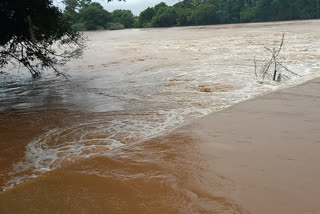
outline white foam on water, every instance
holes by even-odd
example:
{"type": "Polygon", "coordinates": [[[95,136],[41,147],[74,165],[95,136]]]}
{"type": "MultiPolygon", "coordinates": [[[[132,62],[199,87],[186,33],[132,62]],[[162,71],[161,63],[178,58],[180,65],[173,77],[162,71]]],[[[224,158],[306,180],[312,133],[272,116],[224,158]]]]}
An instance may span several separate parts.
{"type": "Polygon", "coordinates": [[[280,88],[292,86],[316,77],[314,76],[307,76],[303,78],[292,79],[285,84],[281,84],[271,83],[262,85],[257,83],[250,84],[236,91],[236,95],[230,92],[214,96],[206,93],[197,93],[197,101],[202,99],[206,101],[203,106],[192,105],[194,100],[189,99],[190,103],[183,108],[171,109],[161,109],[141,119],[115,119],[105,123],[95,124],[94,126],[98,131],[91,129],[85,130],[93,124],[83,124],[65,129],[54,129],[34,140],[27,145],[24,159],[14,165],[13,169],[9,175],[11,178],[3,189],[4,191],[11,188],[16,185],[30,179],[35,178],[44,173],[51,171],[60,167],[77,161],[83,159],[101,155],[105,155],[112,150],[124,145],[126,141],[136,142],[146,140],[159,135],[170,132],[173,129],[183,125],[187,122],[213,112],[221,110],[241,101],[249,99],[262,93],[276,90],[280,88]],[[96,135],[100,137],[89,137],[96,135]],[[116,136],[121,132],[121,136],[116,136]]]}
{"type": "Polygon", "coordinates": [[[107,34],[90,34],[93,38],[90,43],[100,45],[94,46],[98,50],[88,50],[83,61],[74,64],[84,66],[72,73],[77,79],[83,90],[76,90],[72,91],[74,82],[70,82],[67,89],[63,89],[61,108],[65,105],[68,100],[75,101],[74,97],[78,97],[80,110],[106,112],[119,109],[119,116],[115,115],[106,120],[102,117],[85,123],[75,124],[71,127],[52,130],[34,140],[27,145],[24,159],[14,165],[5,188],[6,189],[47,172],[76,161],[94,156],[105,155],[120,147],[129,143],[142,141],[169,132],[173,129],[200,117],[226,108],[236,103],[276,90],[300,84],[306,81],[320,76],[319,70],[320,48],[320,35],[316,30],[311,34],[290,28],[286,34],[286,42],[283,48],[283,55],[286,59],[286,66],[299,74],[279,83],[267,80],[262,84],[255,78],[253,61],[254,57],[261,61],[268,59],[268,54],[265,55],[264,46],[277,46],[284,30],[281,26],[257,30],[252,28],[232,31],[218,30],[208,26],[205,30],[201,29],[196,35],[196,40],[191,28],[181,28],[164,31],[134,31],[131,39],[123,39],[121,34],[126,31],[119,32],[119,39],[114,32],[109,39],[107,34]],[[102,54],[107,47],[116,56],[108,56],[112,61],[99,67],[99,63],[104,63],[106,56],[102,54]],[[88,78],[87,71],[81,73],[86,65],[92,61],[96,63],[96,67],[88,78]],[[209,92],[202,92],[202,88],[208,88],[209,92]]]}

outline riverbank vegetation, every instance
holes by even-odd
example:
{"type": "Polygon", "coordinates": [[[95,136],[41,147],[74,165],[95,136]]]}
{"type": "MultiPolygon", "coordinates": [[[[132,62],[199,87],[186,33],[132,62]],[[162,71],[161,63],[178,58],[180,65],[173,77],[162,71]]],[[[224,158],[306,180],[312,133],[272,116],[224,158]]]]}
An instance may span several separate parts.
{"type": "Polygon", "coordinates": [[[91,2],[91,0],[63,0],[66,6],[64,11],[64,15],[66,19],[71,23],[73,29],[78,31],[91,30],[101,30],[105,29],[114,30],[134,27],[135,18],[133,14],[130,10],[116,10],[111,13],[104,9],[99,3],[95,2],[91,2]]]}
{"type": "Polygon", "coordinates": [[[140,13],[139,16],[134,16],[130,10],[116,10],[110,13],[102,7],[99,3],[88,0],[83,0],[73,5],[69,3],[75,0],[65,0],[66,8],[64,14],[72,24],[73,28],[77,30],[92,30],[107,29],[111,30],[129,28],[161,27],[182,26],[198,25],[221,24],[271,21],[309,19],[313,19],[320,18],[320,0],[228,0],[183,0],[172,6],[168,6],[163,2],[153,7],[149,7],[140,13]]]}
{"type": "Polygon", "coordinates": [[[98,3],[91,0],[62,0],[66,6],[63,12],[56,6],[52,0],[1,0],[0,5],[0,22],[2,27],[0,33],[0,73],[10,65],[22,65],[29,70],[33,77],[38,77],[44,69],[52,69],[58,75],[64,74],[57,68],[73,58],[81,56],[85,43],[82,34],[78,31],[107,29],[112,30],[131,28],[162,27],[219,24],[288,20],[309,19],[320,18],[320,0],[197,0],[183,0],[172,6],[168,6],[163,2],[153,7],[149,7],[136,16],[129,10],[116,10],[110,13],[98,3]]]}

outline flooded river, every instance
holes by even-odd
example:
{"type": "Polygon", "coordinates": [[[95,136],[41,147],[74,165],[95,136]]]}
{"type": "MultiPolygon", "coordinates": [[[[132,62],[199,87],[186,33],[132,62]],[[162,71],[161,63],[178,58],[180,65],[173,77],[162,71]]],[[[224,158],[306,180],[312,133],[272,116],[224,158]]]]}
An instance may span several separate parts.
{"type": "MultiPolygon", "coordinates": [[[[32,80],[26,72],[14,70],[0,76],[0,186],[3,191],[0,198],[6,198],[7,194],[13,194],[14,201],[18,204],[15,209],[27,210],[34,213],[103,213],[107,211],[111,213],[246,213],[246,211],[229,197],[227,191],[233,185],[214,172],[209,173],[197,147],[197,140],[181,135],[165,136],[173,130],[210,113],[221,110],[234,104],[277,89],[295,85],[319,76],[320,54],[320,21],[306,21],[187,27],[155,29],[133,29],[129,30],[88,32],[84,33],[88,38],[87,48],[82,58],[70,62],[65,68],[69,78],[58,77],[45,73],[41,79],[32,80]],[[254,58],[261,62],[269,57],[264,47],[278,47],[284,32],[285,40],[282,54],[287,67],[300,75],[279,83],[257,81],[254,72],[254,58]],[[25,192],[33,192],[27,199],[25,192]]],[[[1,207],[6,213],[11,213],[9,209],[1,207]]]]}

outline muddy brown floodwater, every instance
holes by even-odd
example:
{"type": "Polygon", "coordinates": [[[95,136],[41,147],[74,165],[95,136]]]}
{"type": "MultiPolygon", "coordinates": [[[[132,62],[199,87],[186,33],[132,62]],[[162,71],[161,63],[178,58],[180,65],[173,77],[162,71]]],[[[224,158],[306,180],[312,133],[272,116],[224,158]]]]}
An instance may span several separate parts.
{"type": "MultiPolygon", "coordinates": [[[[313,179],[308,179],[316,160],[317,144],[312,143],[317,137],[317,116],[295,118],[295,114],[304,116],[299,110],[308,104],[317,110],[314,94],[317,89],[307,90],[310,100],[303,100],[293,112],[285,112],[280,99],[286,99],[285,95],[271,102],[254,105],[247,104],[232,105],[260,95],[299,84],[319,76],[320,42],[320,20],[304,21],[207,26],[160,29],[137,29],[118,31],[85,32],[88,39],[88,47],[82,59],[71,61],[67,67],[69,79],[58,78],[46,73],[40,80],[33,80],[20,69],[0,76],[0,185],[0,213],[296,213],[318,213],[314,206],[318,185],[313,179]],[[284,32],[286,36],[283,54],[288,67],[301,75],[280,83],[266,82],[262,84],[255,80],[253,60],[256,56],[261,60],[266,57],[264,47],[277,47],[284,32]],[[246,132],[244,124],[248,123],[252,129],[258,119],[264,120],[266,114],[274,115],[287,114],[288,120],[278,121],[282,126],[275,130],[273,142],[294,142],[289,156],[286,152],[284,143],[277,149],[277,144],[267,144],[268,135],[262,134],[260,129],[251,135],[246,132]],[[306,177],[300,177],[302,183],[284,182],[284,168],[292,176],[296,173],[305,173],[306,177]],[[268,108],[262,110],[256,119],[249,114],[239,114],[246,109],[256,113],[265,105],[271,105],[280,111],[265,113],[268,108]],[[206,115],[230,107],[222,112],[234,109],[235,113],[215,117],[206,115]],[[310,194],[310,200],[302,199],[300,206],[295,206],[300,199],[297,195],[299,191],[310,194]],[[307,140],[309,158],[303,156],[301,143],[303,139],[307,140]],[[302,137],[301,130],[308,131],[307,127],[312,131],[310,137],[302,137]],[[294,126],[289,129],[282,129],[295,121],[304,127],[294,126]],[[298,185],[298,191],[286,191],[294,185],[298,185]],[[264,203],[258,200],[269,200],[274,198],[274,203],[264,203]],[[279,183],[273,178],[280,175],[279,183]],[[286,134],[276,134],[278,129],[286,134]],[[300,129],[295,136],[295,127],[300,129]],[[291,200],[295,205],[287,205],[291,200]]],[[[317,169],[313,174],[315,179],[320,178],[317,169]]],[[[289,105],[284,102],[285,106],[295,106],[294,101],[289,105]]]]}

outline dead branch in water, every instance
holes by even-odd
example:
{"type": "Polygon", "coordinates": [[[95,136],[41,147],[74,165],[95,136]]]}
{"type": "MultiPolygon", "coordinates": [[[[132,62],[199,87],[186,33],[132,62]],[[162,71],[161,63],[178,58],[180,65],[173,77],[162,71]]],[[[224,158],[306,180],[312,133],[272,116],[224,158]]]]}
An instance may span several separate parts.
{"type": "Polygon", "coordinates": [[[283,33],[281,41],[278,48],[272,48],[265,47],[265,48],[271,55],[271,56],[267,62],[263,64],[259,70],[258,72],[258,69],[257,62],[256,58],[254,58],[254,62],[255,74],[256,78],[258,81],[262,81],[266,79],[267,78],[271,79],[272,81],[276,81],[280,82],[283,78],[288,79],[290,78],[288,74],[296,76],[301,76],[284,65],[283,59],[279,56],[283,48],[285,39],[285,34],[283,33]]]}

